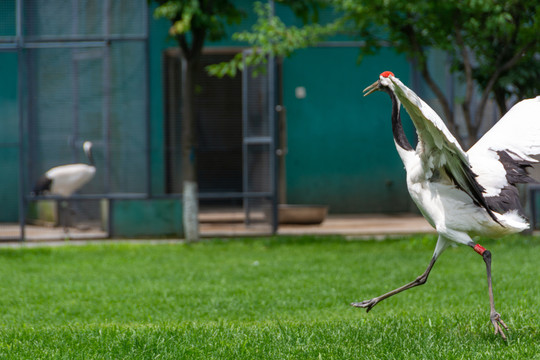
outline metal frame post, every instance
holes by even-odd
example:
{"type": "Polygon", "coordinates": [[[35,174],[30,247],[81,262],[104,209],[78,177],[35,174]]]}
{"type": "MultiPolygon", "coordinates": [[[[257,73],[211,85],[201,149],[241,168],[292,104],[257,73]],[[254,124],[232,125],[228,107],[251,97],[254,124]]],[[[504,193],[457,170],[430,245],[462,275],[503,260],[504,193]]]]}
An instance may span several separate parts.
{"type": "Polygon", "coordinates": [[[251,224],[250,213],[250,203],[249,199],[246,195],[249,191],[249,182],[248,169],[249,165],[247,157],[248,151],[248,145],[246,141],[248,134],[248,125],[249,123],[248,118],[249,114],[248,105],[248,93],[247,95],[248,85],[249,69],[246,65],[245,57],[246,51],[244,51],[243,61],[242,82],[242,120],[243,124],[242,129],[242,174],[243,202],[245,221],[246,225],[251,224]]]}
{"type": "Polygon", "coordinates": [[[102,107],[102,117],[103,125],[102,130],[104,158],[105,162],[104,173],[104,187],[105,193],[111,193],[111,155],[110,142],[111,138],[110,127],[110,115],[111,79],[111,74],[110,43],[109,39],[110,31],[110,0],[104,0],[103,17],[103,32],[106,40],[104,49],[103,50],[103,62],[102,85],[103,92],[102,107]]]}
{"type": "Polygon", "coordinates": [[[144,43],[146,68],[145,69],[145,93],[144,95],[146,100],[145,105],[145,120],[146,136],[145,140],[146,154],[146,165],[147,169],[146,174],[146,189],[147,195],[150,199],[153,193],[152,186],[152,175],[151,177],[152,170],[151,165],[152,167],[151,153],[152,149],[151,142],[151,124],[150,119],[151,115],[150,92],[150,48],[148,39],[150,31],[149,17],[148,10],[148,6],[144,6],[143,13],[145,35],[147,39],[144,43]]]}
{"type": "Polygon", "coordinates": [[[23,69],[26,64],[24,49],[24,40],[22,30],[22,17],[23,7],[22,0],[17,0],[16,7],[16,32],[17,54],[17,89],[18,115],[19,119],[18,128],[19,132],[18,136],[19,144],[19,227],[20,225],[19,241],[24,242],[26,239],[25,227],[26,219],[26,200],[25,196],[26,188],[26,171],[25,140],[24,136],[25,132],[24,111],[23,101],[24,97],[24,73],[23,69]]]}
{"type": "MultiPolygon", "coordinates": [[[[275,57],[270,54],[268,61],[268,111],[269,129],[272,139],[270,146],[270,173],[271,191],[272,195],[271,200],[271,211],[272,215],[271,224],[272,234],[278,233],[277,232],[279,224],[278,209],[278,173],[277,144],[279,135],[276,119],[276,68],[275,57]]],[[[275,5],[274,0],[269,0],[271,16],[274,16],[275,12],[275,5]]]]}
{"type": "Polygon", "coordinates": [[[275,83],[276,82],[275,75],[275,57],[270,56],[268,62],[268,113],[269,129],[272,139],[269,145],[270,167],[270,190],[272,194],[270,201],[271,201],[271,211],[272,215],[271,224],[272,233],[275,234],[278,229],[278,201],[277,194],[278,182],[277,175],[278,171],[277,166],[278,166],[276,149],[277,135],[278,137],[276,122],[275,100],[276,96],[275,92],[276,88],[275,83]]]}

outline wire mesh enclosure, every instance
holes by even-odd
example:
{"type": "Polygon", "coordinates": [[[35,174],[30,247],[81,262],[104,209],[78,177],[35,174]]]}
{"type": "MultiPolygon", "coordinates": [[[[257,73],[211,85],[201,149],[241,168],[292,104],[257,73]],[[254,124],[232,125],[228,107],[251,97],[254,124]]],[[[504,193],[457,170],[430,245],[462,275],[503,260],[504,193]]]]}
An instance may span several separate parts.
{"type": "MultiPolygon", "coordinates": [[[[110,225],[108,218],[110,208],[109,199],[120,194],[136,194],[140,197],[146,196],[149,186],[148,131],[148,49],[147,3],[143,1],[81,1],[21,1],[1,2],[9,8],[1,12],[9,27],[1,30],[1,56],[17,58],[11,64],[12,79],[17,89],[13,103],[17,103],[15,114],[9,120],[18,123],[7,127],[15,134],[8,145],[17,150],[19,165],[2,163],[12,169],[19,169],[17,184],[10,189],[19,191],[18,214],[3,215],[0,221],[9,222],[17,219],[21,226],[18,234],[13,230],[0,232],[0,236],[26,238],[50,238],[58,235],[57,229],[62,229],[61,236],[68,236],[101,237],[109,235],[110,225]],[[71,164],[87,164],[89,160],[83,151],[83,142],[92,142],[92,154],[95,161],[95,177],[65,200],[66,194],[53,191],[53,186],[44,195],[34,190],[39,178],[51,168],[71,164]]],[[[5,229],[11,226],[0,226],[5,229]]]]}
{"type": "MultiPolygon", "coordinates": [[[[4,78],[0,90],[0,108],[5,116],[1,119],[3,130],[0,134],[0,169],[5,176],[0,187],[0,198],[6,205],[0,214],[0,240],[75,238],[151,235],[181,235],[181,210],[180,204],[182,184],[180,145],[181,133],[180,60],[176,51],[165,51],[162,73],[150,75],[149,56],[148,3],[144,0],[78,0],[60,1],[14,0],[0,2],[0,75],[4,78]],[[70,193],[55,191],[51,174],[61,172],[57,167],[75,164],[86,169],[93,166],[91,179],[70,193]],[[164,118],[150,119],[150,76],[163,78],[164,118]],[[153,166],[153,161],[163,161],[163,165],[153,166]],[[154,168],[163,169],[163,173],[152,172],[154,168]],[[152,134],[150,129],[160,129],[158,134],[152,134]],[[151,155],[161,150],[162,156],[151,155]],[[38,191],[44,186],[48,191],[38,191]]],[[[223,80],[209,77],[204,70],[204,65],[227,60],[236,52],[206,52],[197,78],[198,94],[196,101],[199,163],[198,174],[201,207],[202,235],[212,235],[214,219],[232,221],[246,232],[269,233],[276,230],[275,215],[276,206],[274,109],[275,105],[275,77],[273,61],[265,76],[254,77],[250,68],[233,79],[223,80]]]]}
{"type": "Polygon", "coordinates": [[[137,174],[147,173],[146,148],[146,103],[140,99],[145,99],[144,44],[132,43],[112,44],[106,49],[100,47],[92,48],[32,49],[28,51],[28,101],[30,105],[27,118],[29,142],[30,179],[35,179],[46,170],[54,166],[84,161],[82,149],[83,142],[88,140],[93,142],[95,160],[101,170],[85,189],[85,193],[100,194],[114,192],[146,192],[148,179],[137,174]]]}

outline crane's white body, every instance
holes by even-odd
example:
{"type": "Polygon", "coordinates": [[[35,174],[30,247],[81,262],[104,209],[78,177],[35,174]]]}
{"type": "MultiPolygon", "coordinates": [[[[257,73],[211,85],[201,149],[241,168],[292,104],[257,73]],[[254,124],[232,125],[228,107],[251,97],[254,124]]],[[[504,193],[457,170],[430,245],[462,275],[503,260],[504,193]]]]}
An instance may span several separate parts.
{"type": "MultiPolygon", "coordinates": [[[[86,140],[83,144],[83,149],[88,159],[89,164],[80,163],[57,166],[50,169],[39,178],[36,183],[33,190],[34,195],[48,194],[61,196],[67,198],[71,196],[93,178],[96,172],[96,168],[94,165],[92,153],[92,143],[86,140]]],[[[67,237],[68,229],[68,223],[67,218],[71,212],[68,211],[64,217],[64,231],[67,237]]],[[[69,210],[67,201],[60,201],[61,211],[69,210]]]]}
{"type": "Polygon", "coordinates": [[[95,166],[81,163],[77,164],[71,164],[59,166],[52,168],[45,173],[45,176],[52,181],[50,190],[50,194],[68,197],[87,183],[94,177],[96,170],[95,166]]]}
{"type": "Polygon", "coordinates": [[[92,152],[92,143],[86,140],[83,144],[83,149],[88,159],[89,164],[80,163],[63,165],[51,168],[38,180],[34,188],[34,194],[39,194],[46,193],[54,195],[59,195],[65,197],[69,197],[92,179],[96,172],[96,167],[94,166],[92,152]]]}
{"type": "Polygon", "coordinates": [[[407,150],[395,144],[407,172],[407,184],[410,195],[424,216],[440,235],[434,256],[438,256],[448,245],[448,240],[464,244],[471,244],[471,235],[480,234],[491,236],[496,236],[523,231],[529,227],[528,221],[516,211],[508,211],[503,213],[493,212],[496,222],[486,209],[478,205],[470,195],[475,190],[471,188],[470,180],[463,176],[464,168],[469,167],[476,176],[475,180],[483,190],[482,197],[495,197],[500,195],[503,188],[510,186],[507,177],[507,172],[496,151],[505,151],[515,160],[537,163],[531,156],[540,154],[540,96],[533,99],[524,100],[515,106],[487,133],[467,152],[463,151],[459,143],[447,128],[441,118],[423,101],[394,76],[380,77],[381,84],[390,88],[409,114],[417,130],[419,141],[415,150],[407,150]],[[450,173],[453,178],[449,178],[445,173],[450,173]]]}

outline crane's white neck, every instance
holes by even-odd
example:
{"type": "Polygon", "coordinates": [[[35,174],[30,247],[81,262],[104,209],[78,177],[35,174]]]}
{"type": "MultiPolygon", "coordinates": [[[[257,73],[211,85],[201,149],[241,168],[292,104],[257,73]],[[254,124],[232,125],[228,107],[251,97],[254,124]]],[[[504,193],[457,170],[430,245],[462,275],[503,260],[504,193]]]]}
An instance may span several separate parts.
{"type": "Polygon", "coordinates": [[[88,159],[90,165],[94,166],[94,162],[92,150],[92,146],[93,144],[89,141],[85,141],[83,144],[83,149],[88,159]]]}

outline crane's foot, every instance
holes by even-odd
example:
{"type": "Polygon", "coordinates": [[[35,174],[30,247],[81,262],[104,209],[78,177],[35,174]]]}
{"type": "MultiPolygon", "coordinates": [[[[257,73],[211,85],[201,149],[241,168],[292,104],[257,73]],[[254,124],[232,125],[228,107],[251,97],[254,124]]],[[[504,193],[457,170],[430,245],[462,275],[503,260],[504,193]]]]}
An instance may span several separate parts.
{"type": "Polygon", "coordinates": [[[360,302],[354,302],[350,304],[351,306],[361,308],[365,308],[367,313],[368,312],[381,300],[378,298],[372,298],[374,299],[367,300],[360,302]]]}
{"type": "Polygon", "coordinates": [[[503,339],[503,341],[507,339],[505,333],[504,335],[503,328],[508,331],[508,327],[501,318],[499,313],[495,312],[491,312],[490,319],[494,327],[494,331],[495,335],[499,334],[503,339]]]}

